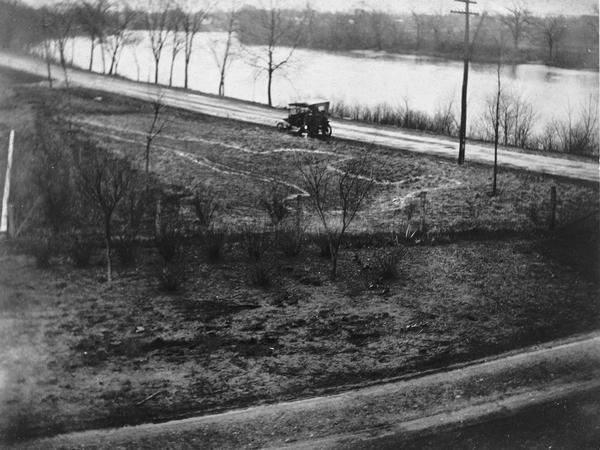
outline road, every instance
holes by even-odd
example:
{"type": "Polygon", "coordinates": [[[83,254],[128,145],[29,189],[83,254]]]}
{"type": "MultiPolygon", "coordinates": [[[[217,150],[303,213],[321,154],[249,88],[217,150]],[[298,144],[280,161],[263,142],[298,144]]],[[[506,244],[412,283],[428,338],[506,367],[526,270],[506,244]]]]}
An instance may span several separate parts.
{"type": "MultiPolygon", "coordinates": [[[[163,423],[74,433],[18,444],[14,448],[202,448],[206,449],[245,448],[333,449],[342,448],[397,448],[397,442],[418,442],[428,436],[449,433],[458,439],[456,429],[476,426],[499,417],[522,414],[529,408],[573,398],[586,393],[592,395],[600,391],[600,333],[593,333],[501,355],[492,358],[364,387],[340,394],[261,406],[163,423]]],[[[471,436],[482,438],[483,430],[475,428],[471,436]]]]}
{"type": "MultiPolygon", "coordinates": [[[[154,100],[160,97],[162,102],[167,105],[205,114],[264,125],[274,126],[286,114],[282,110],[227,98],[221,98],[187,91],[131,81],[120,78],[111,77],[80,70],[68,69],[68,76],[70,84],[106,92],[117,93],[144,100],[154,100]]],[[[454,159],[457,155],[457,143],[454,139],[408,131],[390,127],[378,126],[343,120],[333,120],[332,125],[335,137],[366,143],[373,143],[393,148],[454,159]]],[[[559,157],[517,152],[506,148],[499,148],[498,158],[500,166],[509,167],[579,180],[598,182],[600,178],[599,164],[594,161],[567,159],[559,157]]],[[[43,61],[29,57],[0,52],[0,65],[46,77],[46,67],[43,61]]],[[[490,145],[469,141],[465,152],[467,161],[488,164],[493,164],[493,149],[490,145]]],[[[64,80],[63,71],[57,66],[52,67],[53,78],[64,80]]]]}

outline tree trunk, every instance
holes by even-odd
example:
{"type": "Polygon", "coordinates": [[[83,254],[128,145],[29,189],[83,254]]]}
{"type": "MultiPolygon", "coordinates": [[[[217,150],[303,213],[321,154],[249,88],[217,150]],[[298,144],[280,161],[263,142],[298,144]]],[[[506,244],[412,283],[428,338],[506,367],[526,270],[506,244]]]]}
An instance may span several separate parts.
{"type": "Polygon", "coordinates": [[[220,78],[220,80],[218,92],[219,96],[224,96],[225,94],[224,86],[225,84],[225,66],[223,65],[221,69],[220,78]]]}
{"type": "Polygon", "coordinates": [[[497,193],[497,186],[498,152],[499,130],[499,111],[501,91],[500,70],[500,63],[498,66],[497,92],[496,101],[495,117],[494,130],[494,156],[493,179],[493,185],[492,194],[494,197],[497,193]]]}
{"type": "Polygon", "coordinates": [[[91,37],[91,50],[90,54],[89,71],[92,71],[93,69],[93,63],[95,47],[95,37],[91,37]]]}
{"type": "Polygon", "coordinates": [[[51,64],[49,54],[49,50],[46,50],[46,60],[47,76],[49,85],[49,89],[53,87],[52,75],[51,70],[51,64]]]}
{"type": "Polygon", "coordinates": [[[184,79],[184,88],[187,89],[188,89],[188,85],[189,69],[189,65],[190,57],[187,55],[186,54],[185,60],[184,79]]]}
{"type": "Polygon", "coordinates": [[[272,81],[273,71],[271,67],[269,67],[268,72],[268,88],[267,86],[268,92],[268,106],[271,107],[272,105],[272,93],[271,95],[272,81]]]}
{"type": "Polygon", "coordinates": [[[338,251],[333,249],[334,248],[330,247],[331,257],[331,262],[332,264],[330,276],[331,280],[336,280],[337,276],[337,271],[338,255],[338,251]]]}
{"type": "Polygon", "coordinates": [[[115,48],[111,56],[111,62],[109,70],[109,75],[116,74],[116,63],[119,46],[118,44],[115,44],[115,48]]]}
{"type": "Polygon", "coordinates": [[[169,83],[169,87],[172,87],[173,77],[174,67],[176,56],[176,55],[174,52],[172,55],[172,59],[170,68],[169,83]]]}
{"type": "Polygon", "coordinates": [[[101,41],[100,45],[102,61],[103,72],[101,73],[105,74],[106,72],[106,58],[104,48],[104,43],[101,41]]]}
{"type": "MultiPolygon", "coordinates": [[[[145,152],[145,171],[146,181],[148,184],[149,170],[149,160],[151,145],[152,139],[149,137],[147,137],[147,140],[145,152]]],[[[152,129],[151,132],[149,133],[152,133],[152,129]]]]}
{"type": "Polygon", "coordinates": [[[105,220],[105,231],[106,249],[107,271],[107,279],[108,283],[112,283],[112,272],[111,249],[111,228],[110,226],[111,216],[112,215],[108,214],[105,220]]]}
{"type": "Polygon", "coordinates": [[[154,84],[158,84],[159,68],[159,64],[160,58],[155,58],[155,71],[154,84]]]}

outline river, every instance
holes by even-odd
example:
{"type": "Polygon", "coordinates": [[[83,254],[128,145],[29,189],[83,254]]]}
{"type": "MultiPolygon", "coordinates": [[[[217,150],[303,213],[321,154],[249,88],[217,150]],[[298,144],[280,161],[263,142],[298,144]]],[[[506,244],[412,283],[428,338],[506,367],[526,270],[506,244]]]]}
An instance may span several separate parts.
{"type": "MultiPolygon", "coordinates": [[[[296,49],[290,62],[274,75],[273,104],[282,106],[291,101],[306,98],[323,98],[346,103],[372,106],[385,103],[392,106],[408,104],[410,108],[432,114],[438,109],[452,103],[454,110],[459,112],[463,62],[435,58],[387,54],[380,52],[352,52],[338,53],[304,49],[296,49]]],[[[532,106],[535,113],[535,131],[540,131],[553,120],[565,120],[570,113],[576,118],[584,107],[591,104],[598,108],[599,72],[556,68],[539,64],[505,65],[502,70],[502,89],[518,95],[532,106]]],[[[252,62],[264,49],[258,46],[245,49],[235,44],[235,54],[227,72],[226,95],[242,99],[266,103],[267,77],[252,62]]],[[[225,33],[199,33],[190,66],[190,88],[209,93],[218,93],[219,73],[215,56],[224,46],[225,33]]],[[[469,85],[469,125],[474,127],[486,109],[486,103],[496,92],[496,64],[472,64],[470,72],[469,85]]],[[[154,63],[146,32],[135,32],[137,43],[124,48],[119,62],[118,74],[134,80],[153,81],[154,63]]],[[[88,68],[90,45],[88,39],[81,37],[74,40],[68,48],[67,55],[77,67],[88,68]]],[[[159,69],[159,82],[168,84],[171,59],[170,47],[166,45],[159,69]]],[[[176,59],[173,81],[173,86],[183,86],[184,68],[183,52],[176,59]]],[[[103,61],[97,48],[93,70],[103,72],[103,61]]],[[[278,51],[282,57],[288,54],[288,49],[283,48],[278,51]]],[[[111,63],[107,55],[105,68],[111,63]]]]}

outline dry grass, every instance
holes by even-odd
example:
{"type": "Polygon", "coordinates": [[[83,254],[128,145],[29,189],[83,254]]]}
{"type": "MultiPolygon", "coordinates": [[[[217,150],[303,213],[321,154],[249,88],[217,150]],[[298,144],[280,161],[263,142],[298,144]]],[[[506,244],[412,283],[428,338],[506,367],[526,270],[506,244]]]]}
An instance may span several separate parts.
{"type": "MultiPolygon", "coordinates": [[[[188,253],[186,280],[177,295],[162,294],[152,276],[158,257],[143,258],[150,263],[131,271],[122,270],[113,287],[98,283],[103,267],[74,271],[68,264],[48,272],[36,269],[32,260],[8,255],[0,263],[0,304],[3,384],[0,390],[1,430],[6,433],[29,407],[38,419],[28,422],[29,432],[40,431],[44,426],[78,428],[170,416],[308,395],[345,386],[472,357],[600,326],[596,297],[599,285],[540,252],[534,242],[496,242],[455,243],[447,246],[408,248],[402,277],[368,289],[361,282],[361,272],[348,251],[341,262],[342,282],[327,282],[328,262],[317,257],[316,247],[301,255],[300,260],[281,265],[282,257],[272,253],[266,256],[273,281],[270,290],[250,286],[245,276],[251,264],[239,246],[228,253],[222,264],[209,264],[198,249],[188,253]],[[141,406],[135,404],[158,390],[162,393],[141,406]]],[[[364,259],[371,253],[367,250],[354,250],[364,259]]]]}

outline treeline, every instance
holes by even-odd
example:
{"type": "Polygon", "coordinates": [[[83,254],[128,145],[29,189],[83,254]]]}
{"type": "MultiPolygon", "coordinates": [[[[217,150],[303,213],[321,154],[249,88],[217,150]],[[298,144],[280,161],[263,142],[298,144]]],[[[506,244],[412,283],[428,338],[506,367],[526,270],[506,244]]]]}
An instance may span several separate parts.
{"type": "MultiPolygon", "coordinates": [[[[289,38],[286,45],[334,51],[369,50],[440,56],[451,58],[463,58],[464,20],[462,16],[447,13],[431,14],[409,13],[402,15],[392,15],[379,11],[356,10],[351,13],[320,13],[312,10],[298,11],[288,10],[286,14],[290,27],[301,26],[305,29],[298,41],[289,38]]],[[[478,31],[478,24],[482,17],[475,17],[472,22],[472,34],[475,38],[472,60],[482,62],[495,61],[502,50],[505,61],[517,63],[528,62],[542,62],[552,65],[575,68],[598,68],[598,15],[570,17],[562,16],[534,17],[527,9],[515,7],[503,15],[485,16],[478,31]]],[[[260,44],[251,31],[259,24],[260,11],[253,8],[244,8],[239,14],[241,41],[247,44],[260,44]]]]}

